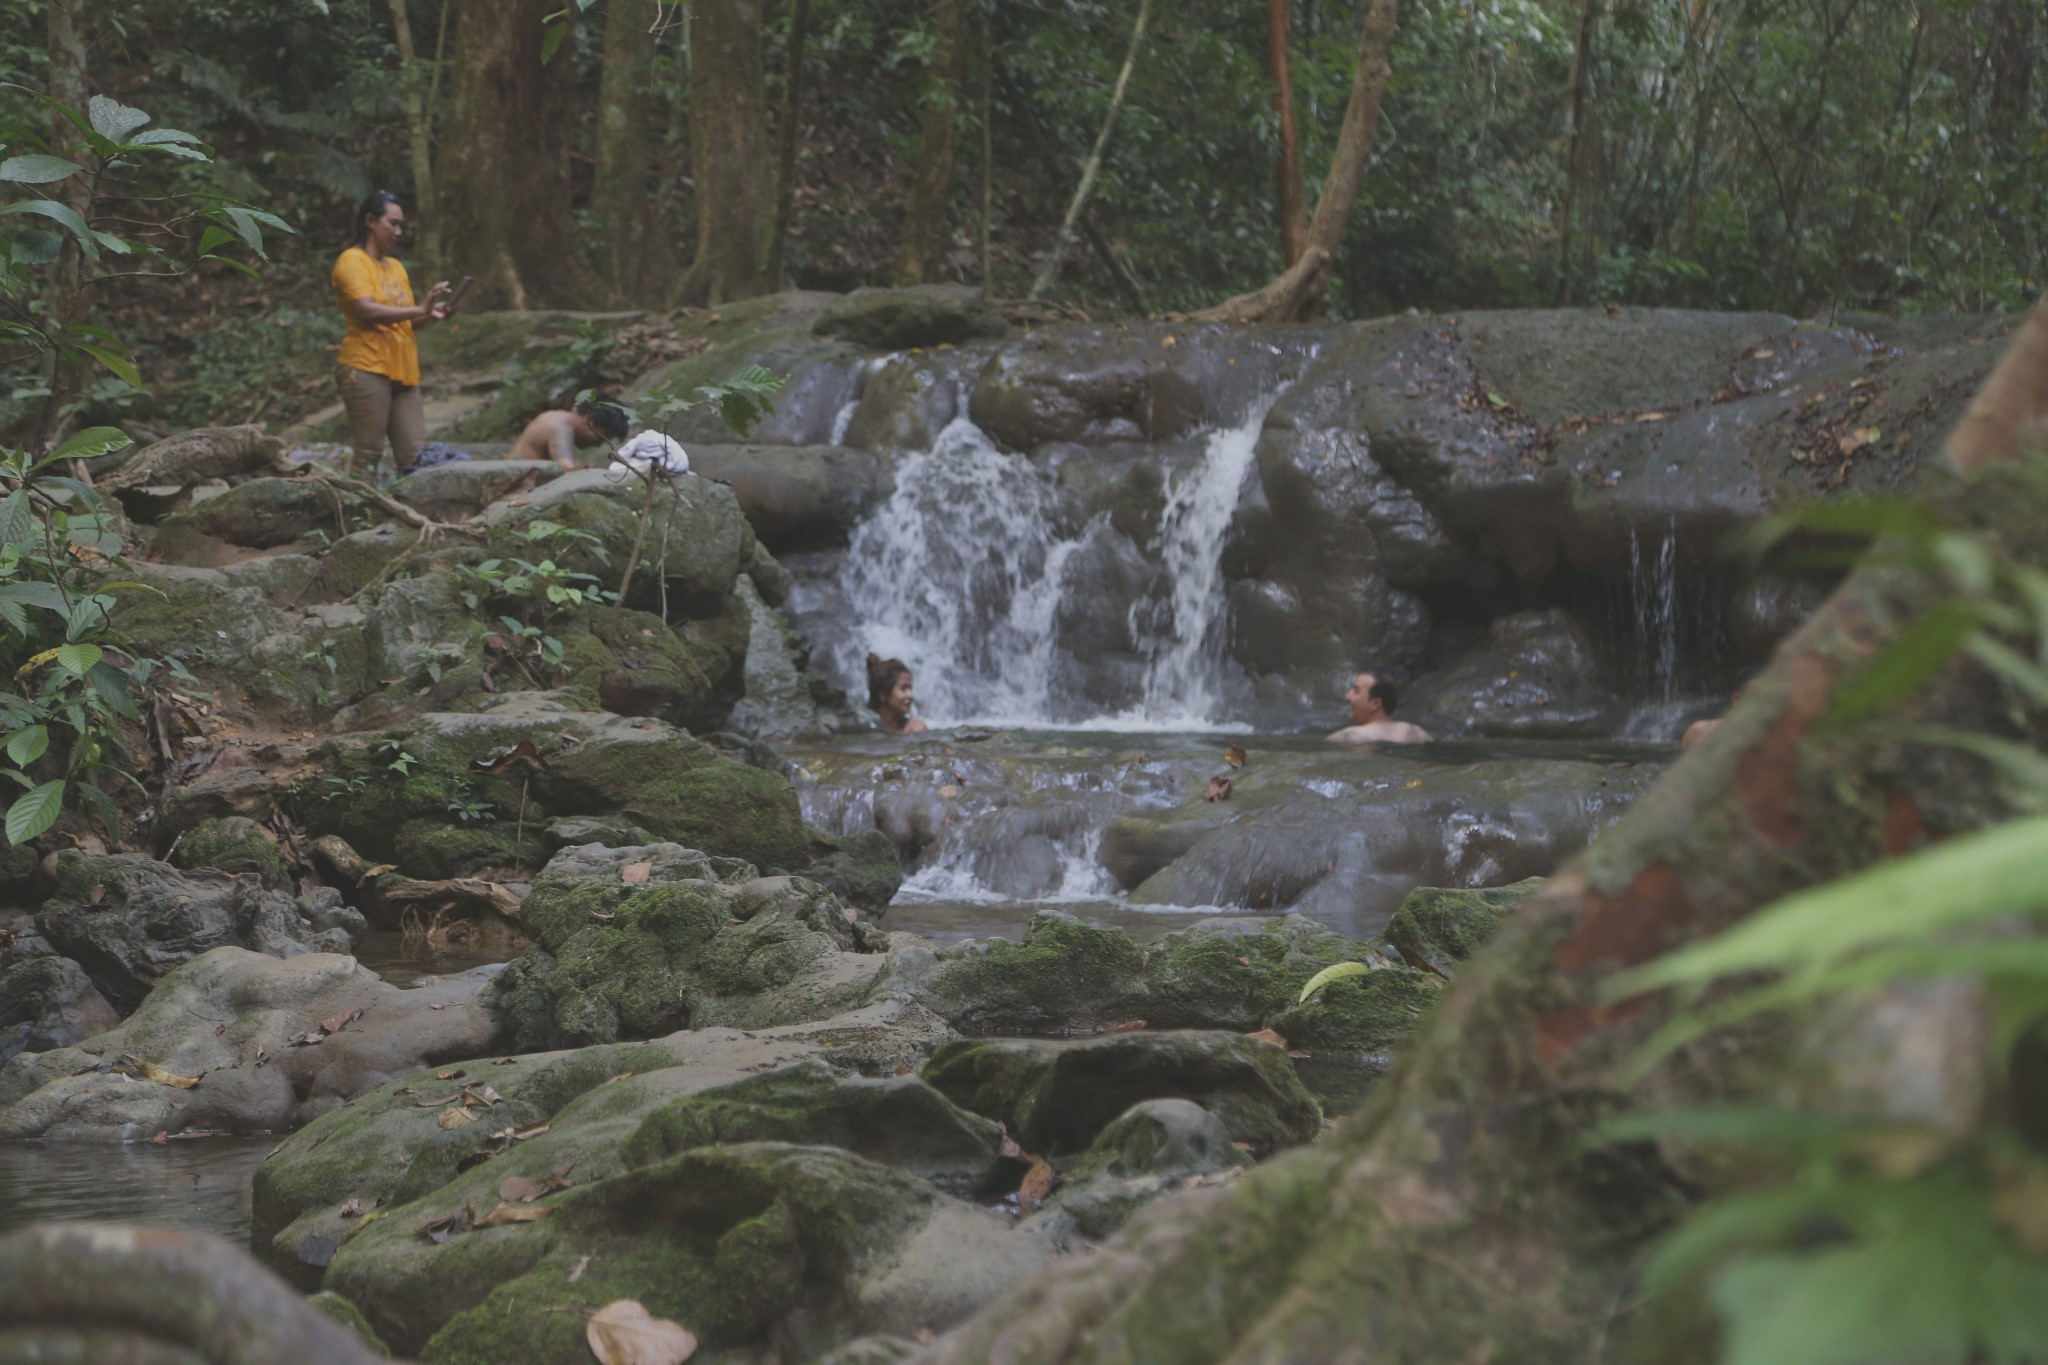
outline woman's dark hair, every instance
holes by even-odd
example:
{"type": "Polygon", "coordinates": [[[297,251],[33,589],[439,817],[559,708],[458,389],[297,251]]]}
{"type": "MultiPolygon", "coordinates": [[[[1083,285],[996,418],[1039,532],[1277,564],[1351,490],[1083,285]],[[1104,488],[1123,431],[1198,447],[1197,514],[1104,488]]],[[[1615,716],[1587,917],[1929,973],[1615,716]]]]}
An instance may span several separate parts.
{"type": "Polygon", "coordinates": [[[379,190],[371,193],[359,205],[354,222],[353,243],[359,247],[366,243],[368,232],[368,220],[381,217],[391,205],[401,203],[397,196],[389,192],[379,190]]]}
{"type": "Polygon", "coordinates": [[[911,672],[909,668],[900,658],[883,659],[873,653],[868,653],[866,664],[870,708],[879,711],[898,678],[911,672]]]}
{"type": "Polygon", "coordinates": [[[626,413],[618,406],[616,396],[608,393],[600,392],[576,404],[575,411],[589,419],[592,428],[601,436],[615,443],[625,441],[628,430],[626,413]]]}

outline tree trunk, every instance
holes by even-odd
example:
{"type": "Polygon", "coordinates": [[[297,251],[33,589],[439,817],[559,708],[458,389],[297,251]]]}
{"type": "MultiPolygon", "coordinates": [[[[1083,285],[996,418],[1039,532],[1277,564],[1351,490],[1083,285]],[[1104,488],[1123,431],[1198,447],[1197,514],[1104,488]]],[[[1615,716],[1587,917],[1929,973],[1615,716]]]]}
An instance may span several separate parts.
{"type": "Polygon", "coordinates": [[[453,109],[443,145],[441,197],[450,268],[478,276],[474,307],[571,307],[589,304],[593,287],[571,248],[568,138],[572,123],[568,83],[572,75],[575,7],[570,6],[570,33],[549,63],[540,60],[547,16],[562,8],[558,0],[500,0],[462,5],[457,17],[453,109]]]}
{"type": "MultiPolygon", "coordinates": [[[[89,0],[48,0],[46,38],[49,67],[49,97],[84,117],[89,97],[87,92],[89,0]]],[[[77,243],[66,233],[45,299],[45,324],[51,337],[60,336],[85,318],[90,301],[91,267],[77,243]]],[[[39,453],[52,445],[64,419],[64,411],[83,386],[84,375],[81,366],[63,363],[61,353],[53,347],[49,355],[48,392],[28,434],[27,447],[39,453]]],[[[51,197],[85,215],[91,202],[90,174],[75,174],[53,185],[51,197]]],[[[78,139],[78,130],[64,116],[52,111],[52,137],[60,146],[78,139]]],[[[89,165],[89,153],[81,149],[74,159],[89,165]]]]}
{"type": "Polygon", "coordinates": [[[905,217],[905,224],[896,270],[897,285],[921,284],[933,273],[943,238],[957,138],[957,123],[962,94],[965,45],[960,0],[937,0],[935,11],[935,50],[922,110],[919,155],[905,217]]]}
{"type": "Polygon", "coordinates": [[[430,267],[438,267],[441,258],[427,101],[422,90],[422,79],[406,0],[389,0],[394,29],[401,62],[401,77],[413,180],[412,206],[422,225],[420,239],[422,261],[430,267]]]}
{"type": "Polygon", "coordinates": [[[2032,104],[2033,69],[2035,61],[2036,5],[2030,0],[2002,0],[1990,7],[1987,51],[1992,69],[1992,80],[1987,103],[1987,121],[1992,139],[1997,145],[2011,146],[2026,127],[2032,104]]]}
{"type": "Polygon", "coordinates": [[[1306,248],[1307,220],[1299,153],[1299,139],[1294,112],[1290,56],[1291,0],[1268,0],[1268,58],[1279,129],[1279,155],[1276,165],[1276,203],[1284,265],[1291,267],[1298,262],[1306,248]]]}
{"type": "Polygon", "coordinates": [[[1556,301],[1561,308],[1570,302],[1573,266],[1574,213],[1578,188],[1585,177],[1583,169],[1584,100],[1591,40],[1600,0],[1582,0],[1566,103],[1568,130],[1566,173],[1561,209],[1559,280],[1556,301]]]}
{"type": "Polygon", "coordinates": [[[772,289],[786,288],[785,263],[787,242],[792,215],[796,161],[801,138],[801,115],[804,53],[808,35],[809,0],[792,0],[789,29],[785,51],[784,77],[778,134],[780,144],[776,188],[776,211],[769,252],[768,274],[772,289]]]}
{"type": "Polygon", "coordinates": [[[646,303],[644,270],[652,151],[650,84],[657,41],[647,28],[645,0],[611,0],[605,17],[604,52],[595,143],[591,217],[597,232],[596,267],[613,298],[626,306],[646,303]]]}
{"type": "Polygon", "coordinates": [[[773,223],[775,183],[763,170],[771,163],[767,135],[769,120],[763,72],[761,0],[723,0],[691,9],[691,113],[693,160],[696,177],[697,256],[679,288],[683,303],[712,304],[764,294],[773,287],[767,271],[767,237],[773,223]]]}
{"type": "Polygon", "coordinates": [[[984,297],[995,297],[992,244],[994,211],[993,170],[993,92],[996,76],[996,57],[989,5],[976,6],[979,17],[978,34],[980,50],[981,87],[980,91],[981,199],[979,244],[981,287],[984,297]]]}
{"type": "MultiPolygon", "coordinates": [[[[1582,1141],[1594,1125],[1640,1104],[1772,1102],[1788,1077],[1757,1063],[1786,1041],[1760,1037],[1687,1049],[1634,1087],[1619,1083],[1619,1066],[1675,1009],[1665,996],[1608,1005],[1599,990],[1613,972],[1729,926],[1781,896],[1893,857],[1958,811],[1964,824],[2001,816],[1981,768],[1900,738],[1929,721],[2014,730],[2011,713],[1964,661],[1886,723],[1817,729],[1838,687],[1942,593],[1921,571],[1871,564],[1856,572],[1780,653],[1725,722],[1533,899],[1457,976],[1368,1105],[1321,1144],[1262,1166],[1228,1188],[1157,1203],[1097,1252],[1016,1289],[921,1360],[1042,1365],[1080,1360],[1277,1365],[1281,1362],[1559,1362],[1665,1359],[1632,1312],[1645,1244],[1684,1204],[1684,1183],[1643,1147],[1588,1152],[1582,1141]]],[[[2029,563],[2045,562],[2041,467],[1994,473],[2048,412],[2048,300],[2037,306],[1955,437],[1955,460],[1980,480],[1955,499],[2029,563]]],[[[1692,1359],[1709,1348],[1694,1324],[1692,1359]]]]}
{"type": "Polygon", "coordinates": [[[1141,0],[1126,57],[1114,87],[1108,112],[1056,237],[1046,264],[1032,286],[1028,298],[1038,299],[1050,288],[1057,275],[1062,258],[1099,175],[1104,155],[1124,103],[1148,23],[1152,0],[1141,0]]]}
{"type": "Polygon", "coordinates": [[[1231,299],[1194,315],[1200,321],[1295,322],[1319,319],[1327,312],[1329,269],[1348,225],[1369,161],[1381,104],[1391,73],[1389,54],[1397,30],[1399,0],[1372,0],[1361,28],[1356,66],[1337,147],[1309,228],[1302,257],[1277,279],[1258,290],[1231,299]]]}

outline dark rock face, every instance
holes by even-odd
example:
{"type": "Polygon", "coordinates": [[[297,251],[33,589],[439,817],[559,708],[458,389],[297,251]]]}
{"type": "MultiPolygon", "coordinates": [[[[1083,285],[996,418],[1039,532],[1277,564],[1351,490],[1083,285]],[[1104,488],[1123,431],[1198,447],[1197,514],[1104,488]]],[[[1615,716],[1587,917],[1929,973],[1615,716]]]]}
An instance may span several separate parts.
{"type": "Polygon", "coordinates": [[[118,1008],[133,1009],[170,970],[213,949],[230,944],[285,958],[306,952],[347,952],[348,936],[335,930],[313,932],[302,926],[300,908],[289,894],[264,889],[258,879],[205,870],[186,873],[138,854],[90,855],[67,849],[55,855],[56,888],[37,918],[42,932],[61,953],[77,961],[98,990],[118,1008]]]}
{"type": "Polygon", "coordinates": [[[26,959],[0,972],[0,1064],[4,1064],[16,1052],[45,1052],[74,1044],[114,1027],[120,1021],[117,1013],[97,991],[78,964],[64,957],[45,956],[26,959]]]}
{"type": "Polygon", "coordinates": [[[217,547],[234,547],[244,551],[282,546],[301,539],[316,529],[334,533],[340,529],[341,501],[335,491],[323,484],[307,479],[264,477],[249,480],[209,500],[167,517],[157,530],[157,547],[176,563],[201,564],[223,562],[234,555],[217,547]]]}
{"type": "Polygon", "coordinates": [[[755,445],[699,445],[690,450],[693,471],[729,482],[750,525],[763,544],[776,553],[844,546],[860,519],[888,494],[892,475],[883,460],[867,450],[831,445],[777,446],[755,445]]]}
{"type": "Polygon", "coordinates": [[[1233,1141],[1243,1141],[1260,1155],[1313,1138],[1320,1130],[1322,1115],[1281,1048],[1234,1033],[1149,1030],[1084,1040],[978,1039],[946,1044],[936,1051],[922,1076],[935,1088],[964,1107],[997,1119],[1028,1150],[1060,1154],[1081,1152],[1136,1099],[1175,1098],[1191,1100],[1218,1118],[1233,1141]]]}
{"type": "Polygon", "coordinates": [[[1602,684],[1602,672],[1583,626],[1560,608],[1501,617],[1492,622],[1485,641],[1422,685],[1401,705],[1401,718],[1417,721],[1434,734],[1478,734],[1503,737],[1576,738],[1610,735],[1624,716],[1618,699],[1602,684]]]}
{"type": "Polygon", "coordinates": [[[939,284],[896,289],[858,289],[824,311],[813,328],[816,335],[841,338],[872,349],[890,351],[952,344],[1005,336],[1008,324],[979,291],[966,286],[939,284]]]}

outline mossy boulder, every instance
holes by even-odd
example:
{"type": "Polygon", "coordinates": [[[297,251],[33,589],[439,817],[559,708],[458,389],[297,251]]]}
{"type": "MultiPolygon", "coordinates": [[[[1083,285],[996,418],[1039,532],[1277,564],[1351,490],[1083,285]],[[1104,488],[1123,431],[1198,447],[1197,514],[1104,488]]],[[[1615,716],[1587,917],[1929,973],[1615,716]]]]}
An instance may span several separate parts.
{"type": "Polygon", "coordinates": [[[466,521],[501,498],[523,494],[560,476],[565,471],[551,460],[478,460],[447,462],[401,478],[388,489],[391,496],[436,520],[455,523],[466,521]]]}
{"type": "Polygon", "coordinates": [[[1121,930],[1091,927],[1062,912],[1048,911],[1035,916],[1021,939],[969,943],[941,950],[917,989],[928,1006],[963,1030],[1030,1031],[1107,1027],[1142,1018],[1156,1028],[1216,1028],[1255,1031],[1288,1006],[1311,975],[1338,961],[1391,961],[1375,945],[1349,939],[1300,916],[1208,919],[1142,948],[1121,930]]]}
{"type": "Polygon", "coordinates": [[[1118,1177],[1202,1175],[1251,1165],[1251,1158],[1234,1144],[1229,1130],[1217,1115],[1188,1098],[1170,1097],[1139,1101],[1103,1128],[1075,1166],[1076,1171],[1118,1177]]]}
{"type": "Polygon", "coordinates": [[[184,870],[212,869],[230,874],[254,876],[266,889],[289,890],[293,884],[291,873],[275,838],[253,820],[239,815],[204,821],[185,832],[172,849],[171,864],[184,870]]]}
{"type": "Polygon", "coordinates": [[[1498,929],[1504,918],[1543,885],[1543,878],[1531,878],[1502,887],[1484,889],[1418,888],[1408,895],[1386,930],[1386,939],[1408,965],[1447,979],[1498,929]]]}
{"type": "Polygon", "coordinates": [[[892,289],[866,288],[855,290],[823,313],[812,329],[817,335],[841,338],[875,350],[892,351],[1004,337],[1009,329],[1005,320],[980,291],[963,285],[935,284],[892,289]]]}
{"type": "Polygon", "coordinates": [[[1054,1155],[1084,1152],[1104,1128],[1138,1099],[1169,1098],[1189,1099],[1218,1117],[1231,1136],[1261,1155],[1314,1139],[1321,1129],[1321,1110],[1297,1077],[1283,1048],[1239,1034],[1212,1030],[1143,1030],[1080,1040],[997,1038],[964,1040],[939,1047],[922,1074],[937,1090],[966,1108],[999,1120],[1026,1150],[1054,1155]]]}
{"type": "Polygon", "coordinates": [[[893,481],[889,467],[872,452],[833,445],[706,444],[691,447],[692,468],[707,477],[728,481],[758,538],[777,553],[844,547],[858,523],[886,494],[893,481]]]}
{"type": "Polygon", "coordinates": [[[735,594],[712,616],[672,627],[653,614],[639,611],[603,612],[575,622],[563,630],[564,670],[572,694],[616,715],[654,717],[702,734],[718,730],[744,692],[751,624],[746,603],[735,594]]]}
{"type": "Polygon", "coordinates": [[[352,1332],[373,1355],[388,1358],[390,1354],[389,1349],[377,1335],[357,1306],[343,1296],[330,1292],[312,1294],[307,1300],[308,1305],[352,1332]]]}
{"type": "Polygon", "coordinates": [[[482,712],[432,712],[380,734],[349,735],[332,742],[319,753],[328,776],[301,787],[298,809],[313,834],[338,833],[359,851],[379,861],[396,861],[402,832],[414,848],[422,847],[422,826],[457,826],[451,802],[488,802],[497,818],[490,837],[525,804],[525,826],[537,834],[554,818],[576,816],[617,818],[708,854],[745,860],[760,869],[805,870],[813,853],[794,790],[782,776],[740,763],[665,722],[570,709],[574,698],[548,694],[505,694],[482,712]],[[513,765],[497,773],[472,771],[472,765],[512,750],[524,740],[536,746],[542,766],[513,765]]]}
{"type": "Polygon", "coordinates": [[[159,553],[173,563],[212,564],[234,556],[222,547],[245,550],[273,548],[301,540],[316,530],[332,535],[342,532],[344,518],[352,515],[359,527],[365,518],[354,498],[316,480],[265,476],[248,481],[166,518],[155,531],[154,544],[159,553]]]}
{"type": "Polygon", "coordinates": [[[763,1027],[821,1018],[864,1003],[881,983],[887,959],[863,948],[880,946],[850,923],[847,913],[825,889],[798,877],[756,878],[752,866],[732,859],[714,859],[672,843],[635,848],[573,847],[560,851],[537,878],[521,912],[534,944],[496,982],[494,998],[511,1044],[521,1049],[587,1045],[713,1025],[763,1027]]]}

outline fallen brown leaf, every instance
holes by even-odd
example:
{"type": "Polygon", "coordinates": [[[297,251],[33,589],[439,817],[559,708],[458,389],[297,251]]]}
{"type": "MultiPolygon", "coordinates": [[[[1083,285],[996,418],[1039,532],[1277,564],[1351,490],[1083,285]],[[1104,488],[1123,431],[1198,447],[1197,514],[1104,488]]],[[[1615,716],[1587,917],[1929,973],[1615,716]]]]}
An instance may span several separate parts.
{"type": "Polygon", "coordinates": [[[525,1176],[513,1175],[502,1180],[498,1188],[500,1199],[505,1203],[530,1203],[550,1191],[544,1181],[525,1176]]]}
{"type": "Polygon", "coordinates": [[[427,1007],[431,1010],[437,1011],[444,1010],[447,1006],[445,1002],[441,1003],[432,1003],[427,1007]]]}
{"type": "Polygon", "coordinates": [[[593,1259],[592,1255],[586,1254],[579,1258],[567,1277],[569,1283],[574,1283],[579,1280],[593,1259]]]}
{"type": "Polygon", "coordinates": [[[466,1087],[461,1094],[464,1106],[489,1107],[499,1103],[502,1097],[491,1086],[485,1085],[477,1088],[466,1087]]]}
{"type": "Polygon", "coordinates": [[[1234,768],[1241,768],[1245,766],[1248,756],[1247,751],[1240,745],[1233,743],[1226,748],[1224,757],[1227,764],[1234,768]]]}
{"type": "Polygon", "coordinates": [[[436,1072],[436,1079],[445,1081],[459,1079],[466,1074],[464,1070],[459,1068],[452,1068],[436,1072]]]}
{"type": "Polygon", "coordinates": [[[444,1130],[450,1130],[476,1122],[475,1116],[463,1107],[455,1106],[443,1110],[437,1117],[437,1125],[444,1130]]]}
{"type": "Polygon", "coordinates": [[[331,1035],[338,1033],[344,1029],[351,1023],[361,1018],[364,1013],[361,1009],[342,1012],[321,1021],[319,1026],[322,1033],[331,1035]]]}
{"type": "Polygon", "coordinates": [[[200,1083],[200,1077],[179,1074],[130,1054],[123,1054],[120,1060],[144,1078],[155,1083],[179,1089],[191,1089],[200,1083]]]}
{"type": "Polygon", "coordinates": [[[547,1216],[552,1212],[552,1208],[520,1204],[501,1203],[476,1222],[477,1227],[491,1227],[535,1221],[547,1216]]]}
{"type": "Polygon", "coordinates": [[[508,1066],[517,1064],[517,1058],[508,1057],[494,1060],[491,1064],[494,1066],[508,1066]]]}
{"type": "Polygon", "coordinates": [[[622,882],[626,884],[646,884],[651,876],[652,864],[646,861],[638,861],[624,865],[621,875],[622,882]]]}
{"type": "Polygon", "coordinates": [[[413,1107],[426,1108],[436,1108],[450,1104],[461,1098],[461,1093],[457,1092],[435,1099],[416,1100],[413,1107]]]}
{"type": "Polygon", "coordinates": [[[417,1226],[416,1231],[439,1243],[445,1242],[452,1233],[467,1230],[474,1222],[474,1212],[470,1206],[465,1206],[431,1219],[417,1226]]]}
{"type": "Polygon", "coordinates": [[[1286,1049],[1288,1041],[1276,1031],[1269,1028],[1249,1033],[1245,1036],[1251,1039],[1286,1049]]]}
{"type": "Polygon", "coordinates": [[[1050,1163],[1042,1158],[1034,1158],[1032,1164],[1025,1174],[1017,1192],[1017,1198],[1020,1210],[1028,1214],[1038,1206],[1051,1191],[1056,1181],[1056,1174],[1050,1163]]]}
{"type": "Polygon", "coordinates": [[[691,1332],[671,1320],[654,1318],[637,1300],[618,1300],[604,1306],[590,1319],[586,1331],[586,1341],[600,1365],[681,1365],[696,1352],[698,1341],[691,1332]]]}
{"type": "Polygon", "coordinates": [[[1133,1019],[1110,1026],[1104,1031],[1109,1034],[1118,1034],[1142,1031],[1147,1028],[1147,1021],[1142,1019],[1133,1019]]]}

